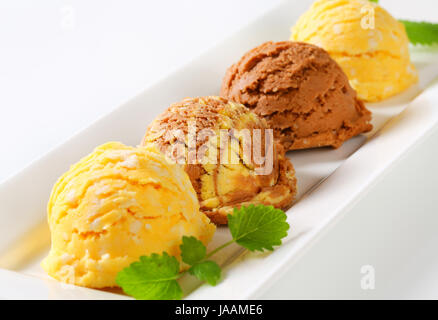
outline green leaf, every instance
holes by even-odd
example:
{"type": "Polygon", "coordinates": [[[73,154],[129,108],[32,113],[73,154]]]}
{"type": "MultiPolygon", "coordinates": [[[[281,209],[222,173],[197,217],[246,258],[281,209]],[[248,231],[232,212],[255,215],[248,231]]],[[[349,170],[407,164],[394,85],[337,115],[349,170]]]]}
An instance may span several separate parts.
{"type": "Polygon", "coordinates": [[[137,299],[146,300],[174,300],[181,299],[183,295],[181,288],[176,280],[179,276],[179,261],[174,257],[169,255],[164,251],[162,255],[154,254],[147,256],[142,256],[138,262],[134,262],[128,267],[119,272],[116,279],[116,283],[122,288],[125,293],[137,299]]]}
{"type": "Polygon", "coordinates": [[[286,221],[287,217],[283,211],[270,206],[257,205],[259,206],[251,205],[247,207],[235,208],[233,215],[228,215],[228,225],[234,240],[240,245],[252,251],[257,250],[263,251],[264,249],[273,250],[273,246],[281,245],[281,239],[287,236],[287,230],[289,229],[289,225],[286,221]]]}
{"type": "Polygon", "coordinates": [[[371,2],[378,3],[380,1],[378,0],[368,0],[371,2]]]}
{"type": "Polygon", "coordinates": [[[208,260],[209,261],[204,261],[196,264],[191,267],[188,271],[190,274],[195,276],[199,279],[206,282],[211,285],[214,286],[217,284],[221,277],[221,269],[218,264],[212,261],[208,260]]]}
{"type": "Polygon", "coordinates": [[[190,265],[193,265],[203,259],[206,255],[206,248],[202,242],[194,237],[190,237],[184,236],[182,240],[182,244],[180,245],[181,253],[181,257],[184,262],[190,265]]]}
{"type": "Polygon", "coordinates": [[[410,41],[413,45],[419,44],[426,45],[430,45],[438,43],[438,24],[431,23],[427,22],[417,22],[405,20],[400,20],[400,22],[404,24],[407,33],[410,41]]]}

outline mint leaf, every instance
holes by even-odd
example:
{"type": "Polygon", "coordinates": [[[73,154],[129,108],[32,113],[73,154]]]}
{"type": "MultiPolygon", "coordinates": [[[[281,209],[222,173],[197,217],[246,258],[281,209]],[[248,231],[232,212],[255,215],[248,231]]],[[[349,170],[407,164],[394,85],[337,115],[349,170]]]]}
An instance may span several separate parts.
{"type": "Polygon", "coordinates": [[[233,215],[228,215],[228,223],[233,239],[240,245],[252,251],[256,250],[263,251],[264,249],[273,250],[273,246],[281,245],[281,239],[287,236],[287,230],[289,229],[289,225],[286,221],[287,216],[283,211],[270,206],[257,205],[259,206],[251,205],[247,207],[235,208],[233,215]]]}
{"type": "Polygon", "coordinates": [[[371,2],[378,3],[380,1],[378,0],[368,0],[371,2]]]}
{"type": "Polygon", "coordinates": [[[413,44],[430,45],[438,43],[438,24],[431,23],[427,22],[417,22],[405,20],[400,20],[400,22],[404,24],[407,33],[410,41],[413,44]]]}
{"type": "Polygon", "coordinates": [[[221,277],[221,269],[218,264],[212,261],[208,260],[208,261],[201,262],[196,264],[191,267],[188,271],[190,274],[195,276],[199,279],[206,282],[211,285],[214,286],[217,284],[221,277]]]}
{"type": "Polygon", "coordinates": [[[202,242],[194,237],[190,237],[184,236],[182,240],[182,244],[180,245],[182,261],[190,265],[193,265],[203,259],[206,255],[206,248],[202,242]]]}
{"type": "Polygon", "coordinates": [[[162,255],[154,254],[147,256],[142,256],[138,262],[134,262],[128,267],[124,269],[117,274],[116,282],[123,290],[126,294],[130,295],[136,299],[165,300],[172,300],[181,299],[183,295],[182,291],[176,280],[179,276],[179,261],[174,257],[169,256],[165,251],[162,255]]]}
{"type": "MultiPolygon", "coordinates": [[[[290,226],[286,221],[287,217],[283,211],[270,206],[258,205],[238,208],[234,208],[234,215],[228,215],[228,223],[233,239],[221,245],[207,254],[203,243],[194,237],[183,236],[180,247],[182,261],[192,266],[186,272],[214,286],[218,283],[221,277],[221,269],[218,264],[207,259],[234,242],[252,251],[273,250],[273,246],[280,245],[290,226]]],[[[162,255],[155,254],[140,257],[139,261],[132,264],[118,273],[116,283],[128,294],[137,299],[181,299],[183,295],[181,288],[176,280],[181,276],[179,263],[177,259],[164,251],[162,255]]]]}

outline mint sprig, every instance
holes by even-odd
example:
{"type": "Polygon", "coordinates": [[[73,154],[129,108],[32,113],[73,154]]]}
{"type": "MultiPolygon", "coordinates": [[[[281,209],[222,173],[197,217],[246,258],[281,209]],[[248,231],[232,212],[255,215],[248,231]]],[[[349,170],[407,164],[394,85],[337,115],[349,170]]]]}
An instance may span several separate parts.
{"type": "Polygon", "coordinates": [[[184,236],[182,245],[180,247],[181,251],[181,255],[182,261],[192,266],[188,269],[189,274],[196,276],[197,278],[210,284],[211,285],[215,286],[219,280],[221,276],[221,269],[217,263],[213,261],[206,260],[206,249],[202,242],[194,237],[188,237],[184,236]]]}
{"type": "Polygon", "coordinates": [[[273,247],[281,244],[281,240],[286,236],[289,225],[286,221],[286,214],[282,211],[271,206],[258,205],[258,206],[251,205],[234,210],[233,215],[228,215],[228,223],[232,236],[232,240],[218,247],[207,254],[204,244],[194,237],[183,237],[180,247],[182,261],[190,266],[188,270],[180,273],[180,264],[178,260],[164,252],[160,255],[156,254],[140,257],[140,259],[118,273],[116,281],[126,294],[130,295],[137,299],[169,299],[181,299],[183,295],[181,288],[177,281],[186,272],[213,286],[217,284],[221,277],[221,268],[216,262],[207,259],[234,242],[252,251],[257,250],[261,251],[274,249],[273,247]]]}
{"type": "Polygon", "coordinates": [[[407,34],[411,43],[415,45],[419,44],[422,45],[432,45],[438,43],[438,24],[434,23],[424,22],[417,22],[406,20],[400,20],[400,22],[404,24],[407,34]]]}
{"type": "Polygon", "coordinates": [[[209,260],[194,264],[188,271],[190,274],[196,277],[202,281],[204,281],[213,286],[215,286],[219,281],[221,277],[221,268],[216,262],[209,260]]]}
{"type": "Polygon", "coordinates": [[[188,237],[184,236],[182,240],[182,244],[180,245],[182,261],[190,265],[194,265],[206,257],[206,248],[202,242],[194,237],[188,237]]]}
{"type": "Polygon", "coordinates": [[[286,221],[287,217],[285,213],[282,211],[273,207],[255,206],[252,205],[242,210],[235,209],[233,215],[228,215],[228,220],[230,231],[235,242],[244,247],[252,251],[259,250],[259,251],[268,250],[272,251],[274,246],[281,245],[281,239],[287,236],[287,230],[290,228],[286,221]]]}
{"type": "Polygon", "coordinates": [[[180,266],[178,260],[174,257],[169,255],[164,251],[162,255],[153,254],[147,257],[143,255],[138,262],[132,263],[129,267],[124,269],[117,274],[116,283],[122,287],[125,293],[132,296],[137,299],[146,300],[158,300],[162,299],[175,300],[181,299],[183,294],[181,288],[176,280],[179,276],[179,272],[180,266]]]}

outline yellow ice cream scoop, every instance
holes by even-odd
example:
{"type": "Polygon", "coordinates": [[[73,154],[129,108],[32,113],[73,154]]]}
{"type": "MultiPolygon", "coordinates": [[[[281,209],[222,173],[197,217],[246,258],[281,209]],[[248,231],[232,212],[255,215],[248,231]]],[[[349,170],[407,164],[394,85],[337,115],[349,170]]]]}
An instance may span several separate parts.
{"type": "Polygon", "coordinates": [[[116,286],[115,279],[118,272],[143,255],[166,252],[179,258],[179,247],[183,236],[195,236],[207,245],[214,233],[215,227],[199,210],[199,205],[196,194],[186,173],[177,165],[168,163],[162,154],[152,146],[144,148],[132,148],[116,142],[111,142],[98,147],[89,155],[70,168],[55,184],[48,205],[48,220],[51,232],[52,242],[50,253],[41,264],[49,275],[63,282],[95,288],[111,287],[116,286]]]}
{"type": "Polygon", "coordinates": [[[311,43],[326,49],[334,59],[340,64],[360,98],[367,101],[379,101],[399,93],[406,89],[418,80],[417,71],[410,61],[409,48],[409,41],[404,26],[378,5],[367,0],[317,0],[307,12],[303,14],[292,29],[291,40],[311,43]]]}

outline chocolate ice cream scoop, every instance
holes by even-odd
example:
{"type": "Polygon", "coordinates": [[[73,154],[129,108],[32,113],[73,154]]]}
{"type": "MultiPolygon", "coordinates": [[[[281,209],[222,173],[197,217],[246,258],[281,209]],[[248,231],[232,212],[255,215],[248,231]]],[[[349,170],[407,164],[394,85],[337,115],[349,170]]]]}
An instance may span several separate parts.
{"type": "Polygon", "coordinates": [[[286,158],[284,149],[274,139],[272,130],[268,128],[266,121],[241,104],[232,102],[224,98],[213,96],[188,98],[172,105],[150,125],[141,145],[155,143],[170,161],[174,161],[183,166],[190,179],[197,194],[201,209],[215,224],[227,224],[227,215],[233,213],[233,208],[253,204],[262,204],[284,209],[290,206],[296,194],[296,181],[294,169],[291,162],[286,158]]]}
{"type": "Polygon", "coordinates": [[[223,80],[221,92],[222,96],[245,105],[267,121],[269,127],[274,129],[275,136],[282,144],[286,150],[291,150],[325,146],[340,147],[343,142],[352,137],[372,129],[371,121],[371,114],[357,97],[346,76],[339,66],[329,55],[326,51],[314,45],[297,42],[284,41],[275,43],[267,42],[253,49],[247,53],[235,64],[229,68],[223,80]]]}

